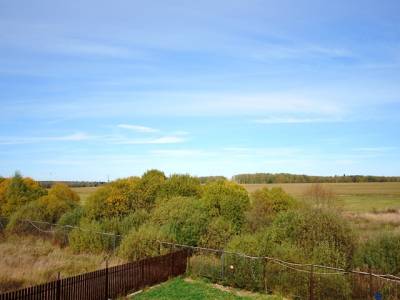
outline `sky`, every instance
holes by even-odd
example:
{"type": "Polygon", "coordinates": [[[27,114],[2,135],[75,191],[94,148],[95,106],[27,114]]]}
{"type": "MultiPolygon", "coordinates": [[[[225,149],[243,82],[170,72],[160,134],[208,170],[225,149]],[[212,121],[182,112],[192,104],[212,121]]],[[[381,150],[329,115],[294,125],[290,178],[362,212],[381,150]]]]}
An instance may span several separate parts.
{"type": "Polygon", "coordinates": [[[155,167],[167,173],[188,173],[199,176],[262,172],[284,172],[314,175],[356,174],[373,175],[400,175],[400,1],[392,1],[287,1],[226,0],[212,1],[114,1],[0,0],[0,176],[11,176],[16,170],[40,180],[105,180],[140,174],[155,167]]]}

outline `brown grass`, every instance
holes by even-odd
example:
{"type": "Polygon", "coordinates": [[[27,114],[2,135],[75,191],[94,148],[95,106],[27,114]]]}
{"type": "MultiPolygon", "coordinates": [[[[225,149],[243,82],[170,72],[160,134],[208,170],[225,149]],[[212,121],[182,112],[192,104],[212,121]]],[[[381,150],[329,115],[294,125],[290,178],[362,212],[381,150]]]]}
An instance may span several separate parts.
{"type": "MultiPolygon", "coordinates": [[[[45,282],[56,279],[59,271],[62,277],[66,277],[71,276],[105,267],[105,255],[73,254],[68,248],[62,249],[52,245],[50,241],[41,239],[37,237],[24,237],[11,236],[7,237],[0,237],[0,292],[4,292],[8,290],[12,290],[45,282]]],[[[113,257],[109,262],[112,266],[123,262],[113,257]]]]}

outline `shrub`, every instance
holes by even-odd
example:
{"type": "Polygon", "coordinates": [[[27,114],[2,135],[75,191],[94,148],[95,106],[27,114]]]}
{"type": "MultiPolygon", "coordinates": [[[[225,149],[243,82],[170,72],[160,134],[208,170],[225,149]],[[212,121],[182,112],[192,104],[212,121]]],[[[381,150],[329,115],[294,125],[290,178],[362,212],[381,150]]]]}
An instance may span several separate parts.
{"type": "Polygon", "coordinates": [[[223,249],[231,238],[235,233],[233,226],[231,222],[226,220],[222,217],[217,217],[210,222],[207,228],[206,233],[202,236],[200,240],[200,244],[205,247],[215,249],[223,249]]]}
{"type": "Polygon", "coordinates": [[[199,243],[200,238],[206,231],[208,220],[206,211],[198,199],[185,197],[174,197],[170,199],[165,199],[158,202],[156,207],[152,213],[151,222],[156,225],[161,227],[179,243],[195,246],[199,243]]]}
{"type": "Polygon", "coordinates": [[[36,200],[30,202],[19,208],[16,212],[11,215],[10,222],[8,225],[8,229],[13,232],[28,233],[36,232],[35,228],[29,223],[23,220],[42,221],[47,222],[52,224],[58,222],[59,218],[68,211],[73,209],[78,206],[79,197],[65,185],[57,184],[50,189],[48,194],[36,200]]]}
{"type": "Polygon", "coordinates": [[[335,208],[336,206],[337,198],[335,194],[332,189],[325,187],[318,183],[312,185],[304,192],[303,196],[306,201],[314,207],[319,208],[335,208]]]}
{"type": "Polygon", "coordinates": [[[124,235],[128,234],[132,229],[137,229],[142,225],[149,220],[150,216],[150,215],[146,210],[142,209],[138,210],[133,213],[126,216],[120,220],[119,229],[119,234],[124,235]]]}
{"type": "Polygon", "coordinates": [[[246,214],[248,225],[250,230],[254,232],[270,224],[276,215],[281,212],[287,211],[297,206],[295,199],[285,192],[280,188],[272,188],[270,191],[267,187],[260,189],[251,194],[251,206],[250,210],[246,214]]]}
{"type": "Polygon", "coordinates": [[[370,266],[372,269],[383,273],[400,275],[400,234],[386,233],[374,239],[369,240],[363,244],[361,246],[357,251],[355,261],[357,266],[365,269],[370,266]]]}
{"type": "Polygon", "coordinates": [[[207,184],[204,188],[204,194],[201,200],[204,205],[212,217],[223,217],[232,223],[236,233],[240,232],[245,221],[245,212],[249,206],[249,199],[247,191],[242,187],[235,183],[227,181],[217,181],[207,184]]]}
{"type": "Polygon", "coordinates": [[[166,178],[164,173],[160,171],[156,170],[150,170],[145,172],[138,183],[134,191],[134,195],[135,201],[134,205],[135,210],[143,209],[148,211],[153,208],[157,197],[158,197],[161,192],[166,181],[166,178]]]}
{"type": "Polygon", "coordinates": [[[337,213],[318,209],[308,209],[304,210],[290,211],[278,215],[272,224],[270,229],[274,242],[278,244],[284,242],[293,243],[309,255],[310,260],[313,256],[313,252],[323,243],[336,253],[340,252],[340,259],[336,256],[325,256],[324,261],[318,263],[325,263],[333,266],[346,268],[351,266],[355,247],[355,237],[351,227],[347,221],[337,213]]]}
{"type": "Polygon", "coordinates": [[[210,254],[197,254],[190,257],[190,261],[189,263],[190,269],[189,271],[191,276],[198,277],[205,277],[209,279],[214,282],[221,281],[223,276],[222,271],[221,259],[218,255],[210,254]]]}
{"type": "Polygon", "coordinates": [[[82,219],[80,223],[79,228],[75,228],[69,233],[68,237],[70,246],[73,251],[76,252],[99,253],[107,251],[112,251],[116,242],[116,236],[100,234],[104,233],[104,229],[101,223],[96,221],[92,221],[87,219],[82,219]]]}
{"type": "Polygon", "coordinates": [[[103,218],[123,217],[132,212],[134,212],[135,192],[136,187],[140,180],[139,178],[134,177],[130,177],[125,179],[120,179],[103,186],[96,190],[96,192],[88,197],[85,207],[85,211],[88,218],[92,220],[99,220],[103,218]]]}
{"type": "Polygon", "coordinates": [[[196,178],[189,175],[184,175],[174,174],[169,177],[162,186],[159,196],[163,198],[168,198],[180,196],[183,197],[199,197],[201,194],[201,188],[200,179],[196,178]]]}
{"type": "Polygon", "coordinates": [[[24,178],[17,172],[14,177],[5,180],[0,183],[0,215],[9,216],[21,207],[30,202],[36,200],[42,196],[46,194],[46,190],[45,190],[35,181],[30,178],[24,178]]]}
{"type": "Polygon", "coordinates": [[[135,261],[143,258],[155,256],[160,255],[160,249],[162,249],[157,241],[160,240],[168,240],[168,236],[165,235],[159,228],[149,225],[144,225],[135,230],[131,231],[122,241],[119,247],[118,252],[118,256],[131,261],[135,261]]]}

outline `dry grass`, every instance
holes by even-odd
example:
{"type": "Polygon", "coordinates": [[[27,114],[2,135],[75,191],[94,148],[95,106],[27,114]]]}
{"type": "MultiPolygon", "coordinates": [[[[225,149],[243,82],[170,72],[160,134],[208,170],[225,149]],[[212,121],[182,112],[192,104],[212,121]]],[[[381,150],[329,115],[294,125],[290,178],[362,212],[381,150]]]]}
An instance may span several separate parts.
{"type": "Polygon", "coordinates": [[[80,197],[82,203],[85,203],[86,199],[99,188],[97,187],[78,187],[76,188],[72,188],[80,197]]]}
{"type": "MultiPolygon", "coordinates": [[[[24,237],[11,236],[7,237],[0,237],[0,292],[16,289],[45,282],[56,279],[59,271],[62,277],[71,276],[105,267],[105,256],[98,255],[74,254],[68,249],[61,249],[53,245],[50,241],[41,239],[37,237],[24,237]]],[[[122,263],[120,259],[110,259],[110,265],[114,265],[122,263]]]]}

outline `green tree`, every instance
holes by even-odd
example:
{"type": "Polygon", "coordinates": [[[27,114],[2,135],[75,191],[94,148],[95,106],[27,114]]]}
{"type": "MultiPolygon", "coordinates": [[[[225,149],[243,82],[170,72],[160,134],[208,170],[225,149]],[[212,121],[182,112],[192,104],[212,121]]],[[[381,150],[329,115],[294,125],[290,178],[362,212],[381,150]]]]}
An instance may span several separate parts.
{"type": "Polygon", "coordinates": [[[167,200],[160,200],[152,213],[151,222],[156,225],[162,228],[179,243],[195,246],[198,244],[201,236],[205,233],[208,222],[208,216],[206,211],[198,199],[189,197],[174,197],[167,200]]]}
{"type": "Polygon", "coordinates": [[[202,237],[201,235],[200,244],[201,246],[214,249],[224,249],[227,244],[231,238],[235,235],[235,231],[233,226],[231,222],[226,220],[222,217],[216,217],[208,225],[206,233],[202,237]]]}
{"type": "Polygon", "coordinates": [[[177,196],[188,197],[197,197],[201,195],[201,188],[200,179],[196,178],[189,175],[184,175],[174,174],[169,177],[164,184],[160,192],[160,197],[169,198],[177,196]]]}
{"type": "Polygon", "coordinates": [[[280,188],[275,188],[275,187],[270,190],[266,187],[265,187],[256,191],[251,194],[251,206],[250,210],[246,214],[247,220],[250,230],[254,232],[270,224],[277,214],[281,212],[287,211],[297,206],[296,200],[280,188]]]}
{"type": "Polygon", "coordinates": [[[156,170],[150,170],[145,172],[136,186],[136,188],[132,191],[133,193],[132,197],[136,200],[134,202],[135,209],[144,209],[148,210],[152,209],[155,203],[156,199],[161,192],[162,188],[166,181],[166,177],[164,173],[160,171],[156,170]]]}
{"type": "Polygon", "coordinates": [[[136,230],[132,230],[123,240],[118,250],[118,255],[123,258],[131,261],[135,261],[143,258],[155,256],[160,255],[160,246],[157,242],[159,240],[165,241],[171,239],[157,227],[150,225],[143,225],[136,230]]]}
{"type": "Polygon", "coordinates": [[[204,188],[203,197],[200,199],[208,211],[211,217],[217,217],[221,216],[232,223],[233,226],[236,233],[241,231],[242,227],[245,222],[245,212],[248,208],[250,203],[247,191],[242,187],[235,183],[227,181],[217,181],[207,184],[204,188]]]}

